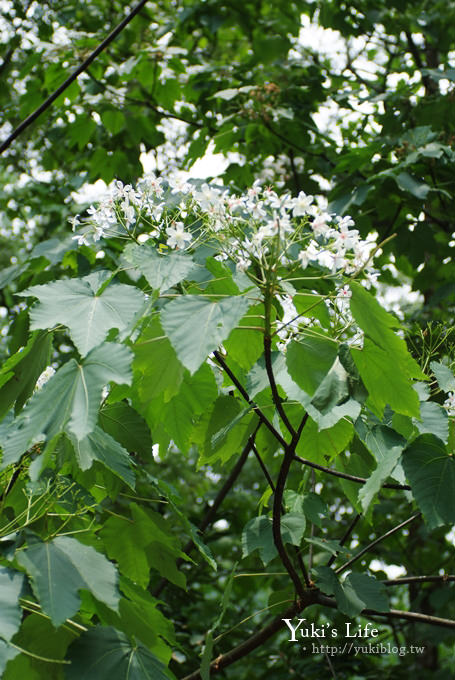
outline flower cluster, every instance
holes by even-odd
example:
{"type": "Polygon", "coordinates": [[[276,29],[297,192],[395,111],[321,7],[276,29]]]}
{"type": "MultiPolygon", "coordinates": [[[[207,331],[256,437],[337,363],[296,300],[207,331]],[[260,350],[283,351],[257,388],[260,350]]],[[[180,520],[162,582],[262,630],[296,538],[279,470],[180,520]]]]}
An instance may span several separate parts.
{"type": "Polygon", "coordinates": [[[276,263],[286,266],[292,264],[304,270],[311,266],[332,274],[343,273],[351,275],[363,270],[367,279],[375,281],[375,273],[371,265],[371,254],[377,243],[362,240],[350,216],[341,217],[328,213],[323,202],[301,192],[295,198],[286,193],[281,195],[269,187],[263,187],[259,179],[242,195],[233,195],[224,188],[188,182],[175,177],[165,180],[150,174],[141,180],[136,188],[115,180],[107,197],[98,206],[89,208],[83,221],[77,216],[72,220],[73,228],[82,227],[81,231],[74,237],[80,245],[88,245],[90,240],[97,241],[103,237],[130,236],[140,243],[150,238],[171,249],[186,249],[203,238],[217,248],[217,258],[233,260],[238,270],[247,271],[255,264],[263,269],[276,263]]]}

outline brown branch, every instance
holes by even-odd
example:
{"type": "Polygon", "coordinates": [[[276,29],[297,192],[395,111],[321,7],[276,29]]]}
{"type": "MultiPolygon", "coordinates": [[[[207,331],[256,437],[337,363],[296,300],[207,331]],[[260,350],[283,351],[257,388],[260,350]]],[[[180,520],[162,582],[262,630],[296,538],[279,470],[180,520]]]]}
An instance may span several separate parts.
{"type": "Polygon", "coordinates": [[[88,67],[105,48],[111,43],[139,12],[145,5],[148,0],[141,0],[131,11],[116,27],[96,48],[64,82],[33,112],[25,119],[18,126],[0,146],[0,153],[3,153],[19,135],[35,121],[43,112],[47,110],[50,106],[76,79],[79,75],[85,71],[88,67]]]}
{"type": "Polygon", "coordinates": [[[238,380],[234,374],[228,366],[219,352],[215,350],[214,355],[216,360],[226,373],[247,403],[249,404],[256,413],[261,421],[271,432],[283,447],[287,447],[287,443],[280,433],[276,429],[270,421],[250,397],[248,393],[238,380]]]}
{"type": "MultiPolygon", "coordinates": [[[[377,616],[384,617],[388,619],[393,619],[395,618],[408,621],[443,627],[453,629],[455,629],[455,621],[416,612],[392,609],[387,612],[381,612],[371,609],[364,609],[359,613],[363,616],[377,616]]],[[[335,600],[319,593],[317,603],[323,605],[328,606],[337,610],[337,605],[335,600]]]]}
{"type": "MultiPolygon", "coordinates": [[[[308,419],[308,413],[305,413],[298,429],[295,433],[290,444],[285,448],[283,461],[281,465],[278,477],[274,496],[272,529],[273,533],[274,543],[282,563],[288,572],[293,582],[297,593],[300,599],[304,600],[305,591],[294,567],[286,551],[281,534],[281,510],[283,502],[283,496],[287,479],[292,462],[294,458],[295,448],[299,440],[304,427],[308,419]]],[[[304,578],[306,586],[310,587],[311,583],[308,575],[304,569],[304,578]]]]}
{"type": "Polygon", "coordinates": [[[428,575],[412,576],[402,577],[395,579],[391,579],[383,580],[382,583],[386,586],[392,586],[404,584],[416,583],[437,582],[441,583],[450,582],[455,582],[455,575],[442,574],[444,575],[428,575]]]}
{"type": "MultiPolygon", "coordinates": [[[[313,604],[319,604],[337,610],[337,604],[335,600],[324,595],[314,589],[306,591],[304,601],[290,606],[287,610],[276,617],[268,624],[241,643],[224,654],[220,655],[210,666],[210,675],[214,674],[229,666],[236,661],[244,657],[262,645],[271,637],[283,627],[283,619],[292,618],[303,611],[307,607],[313,604]]],[[[397,619],[454,629],[455,621],[410,611],[396,610],[392,609],[388,612],[380,612],[370,609],[364,609],[360,615],[383,617],[387,619],[397,619]]],[[[181,680],[201,680],[200,670],[198,670],[186,676],[181,680]]]]}
{"type": "Polygon", "coordinates": [[[296,432],[293,426],[289,420],[282,404],[278,391],[273,371],[271,356],[271,339],[270,335],[264,335],[264,355],[266,371],[271,389],[273,401],[282,420],[292,437],[295,437],[296,432]]]}
{"type": "Polygon", "coordinates": [[[408,524],[417,519],[421,517],[421,513],[419,512],[413,515],[409,518],[391,529],[370,543],[350,559],[342,565],[335,570],[336,575],[344,571],[355,562],[363,555],[376,545],[384,540],[404,527],[408,524]]]}
{"type": "MultiPolygon", "coordinates": [[[[318,464],[296,455],[295,454],[294,459],[302,464],[306,465],[327,474],[350,481],[361,484],[365,484],[368,480],[365,478],[360,477],[341,472],[318,464]]],[[[386,483],[381,486],[381,488],[400,490],[412,490],[409,485],[390,483],[386,483]]]]}
{"type": "MultiPolygon", "coordinates": [[[[317,601],[317,592],[313,590],[305,593],[303,602],[293,604],[287,610],[276,617],[267,625],[255,633],[246,640],[219,657],[210,664],[210,674],[216,673],[240,659],[244,657],[259,647],[284,626],[283,618],[291,618],[304,609],[317,601]]],[[[201,680],[200,670],[198,670],[185,677],[181,680],[201,680]]]]}

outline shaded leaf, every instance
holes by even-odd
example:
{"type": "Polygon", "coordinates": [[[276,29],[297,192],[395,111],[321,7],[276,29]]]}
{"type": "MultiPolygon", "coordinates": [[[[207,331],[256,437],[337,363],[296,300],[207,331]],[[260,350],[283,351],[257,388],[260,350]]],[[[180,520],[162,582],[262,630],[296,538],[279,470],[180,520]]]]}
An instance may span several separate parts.
{"type": "Polygon", "coordinates": [[[71,664],[66,671],[66,680],[132,680],[175,680],[173,675],[156,656],[140,643],[132,644],[126,636],[112,627],[103,627],[97,626],[82,634],[69,648],[69,658],[71,664]]]}
{"type": "Polygon", "coordinates": [[[118,609],[119,594],[117,588],[117,574],[114,567],[105,556],[97,552],[93,547],[84,545],[75,539],[65,536],[59,536],[50,541],[34,543],[18,553],[16,559],[31,577],[34,591],[44,612],[49,615],[54,625],[58,626],[78,611],[80,604],[79,590],[88,589],[98,599],[114,610],[118,609]]]}
{"type": "Polygon", "coordinates": [[[425,434],[420,436],[405,449],[402,456],[402,463],[413,494],[420,509],[430,529],[446,524],[451,524],[455,522],[455,505],[453,501],[455,494],[455,460],[447,452],[442,441],[430,434],[425,434]]]}

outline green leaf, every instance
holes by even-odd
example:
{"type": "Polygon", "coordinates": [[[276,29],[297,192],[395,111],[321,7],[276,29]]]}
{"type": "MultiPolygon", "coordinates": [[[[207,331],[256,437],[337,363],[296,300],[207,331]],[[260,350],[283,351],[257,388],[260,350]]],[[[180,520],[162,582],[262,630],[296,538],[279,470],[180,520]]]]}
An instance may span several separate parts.
{"type": "Polygon", "coordinates": [[[447,411],[440,405],[434,402],[427,401],[420,404],[420,414],[421,420],[413,419],[413,423],[421,434],[428,433],[434,434],[436,436],[446,444],[448,443],[449,429],[449,423],[447,411]]]}
{"type": "MultiPolygon", "coordinates": [[[[269,562],[278,554],[274,543],[273,534],[273,520],[265,515],[251,519],[244,528],[242,535],[242,547],[243,557],[250,555],[254,550],[258,549],[262,560],[265,565],[269,562]]],[[[299,546],[305,531],[306,523],[304,514],[288,513],[281,517],[281,530],[283,542],[299,546]]]]}
{"type": "Polygon", "coordinates": [[[107,520],[100,532],[109,557],[117,561],[120,571],[134,582],[146,588],[150,579],[150,567],[154,566],[169,580],[181,586],[181,578],[173,576],[174,572],[181,573],[176,570],[175,563],[176,558],[184,556],[178,547],[176,538],[171,534],[168,523],[159,515],[151,511],[147,511],[135,503],[130,503],[132,518],[124,517],[112,517],[107,520]],[[172,562],[172,571],[164,572],[163,565],[172,562]]]}
{"type": "Polygon", "coordinates": [[[6,642],[0,639],[0,673],[2,677],[5,670],[8,662],[16,657],[21,651],[13,647],[6,642]]]}
{"type": "Polygon", "coordinates": [[[323,465],[327,465],[327,458],[333,458],[347,447],[352,438],[354,431],[352,423],[345,419],[340,420],[332,427],[319,431],[317,423],[309,418],[304,428],[296,449],[297,454],[304,458],[323,465]]]}
{"type": "Polygon", "coordinates": [[[334,407],[346,400],[349,394],[348,383],[348,374],[337,356],[329,371],[320,384],[313,396],[311,403],[318,411],[324,415],[332,411],[334,407]]]}
{"type": "Polygon", "coordinates": [[[0,373],[0,420],[14,404],[17,413],[32,393],[38,378],[43,371],[50,363],[52,347],[52,334],[47,331],[39,331],[32,333],[25,347],[20,349],[3,364],[0,373]]]}
{"type": "Polygon", "coordinates": [[[455,522],[455,505],[453,501],[455,494],[455,461],[452,456],[448,455],[443,443],[436,436],[429,434],[422,434],[404,450],[402,457],[403,466],[417,504],[422,512],[430,529],[455,522]]]}
{"type": "Polygon", "coordinates": [[[79,466],[82,470],[86,470],[90,468],[94,461],[98,461],[108,469],[115,474],[133,489],[135,486],[135,475],[130,455],[121,445],[106,432],[99,427],[95,427],[95,430],[79,441],[76,437],[70,435],[70,439],[73,445],[79,466]]]}
{"type": "Polygon", "coordinates": [[[337,344],[328,338],[321,335],[320,337],[305,337],[299,341],[292,341],[289,345],[286,352],[286,362],[290,376],[298,386],[304,390],[308,395],[313,396],[324,379],[330,370],[337,356],[337,344]]]}
{"type": "Polygon", "coordinates": [[[0,637],[8,641],[12,638],[19,628],[21,624],[22,614],[22,610],[19,604],[19,598],[22,590],[24,578],[23,574],[19,572],[11,570],[5,567],[0,567],[0,637]]]}
{"type": "Polygon", "coordinates": [[[444,364],[433,361],[429,364],[435,376],[439,386],[442,390],[446,392],[455,391],[455,377],[449,367],[444,364]]]}
{"type": "Polygon", "coordinates": [[[58,324],[67,325],[71,337],[82,356],[86,354],[105,339],[110,329],[116,328],[120,331],[129,328],[145,299],[143,293],[135,287],[122,284],[111,283],[98,296],[97,292],[101,284],[98,272],[80,279],[61,280],[42,285],[34,286],[18,294],[24,297],[33,296],[38,298],[39,303],[33,307],[30,314],[32,330],[39,328],[51,328],[58,324]]]}
{"type": "Polygon", "coordinates": [[[351,572],[347,577],[343,585],[346,589],[346,584],[350,585],[359,599],[364,603],[365,608],[373,609],[380,612],[386,612],[390,610],[389,602],[385,585],[374,578],[364,573],[351,572]]]}
{"type": "Polygon", "coordinates": [[[97,626],[84,633],[70,646],[68,658],[72,662],[66,671],[66,680],[131,680],[176,680],[173,675],[156,656],[140,643],[132,644],[126,636],[112,627],[103,627],[97,626]]]}
{"type": "Polygon", "coordinates": [[[366,337],[364,341],[363,350],[352,350],[352,357],[363,381],[369,393],[369,397],[367,402],[378,416],[382,417],[384,408],[387,404],[394,410],[405,415],[419,417],[420,412],[418,395],[412,386],[412,382],[406,372],[406,367],[400,362],[399,358],[393,350],[389,352],[380,347],[366,337]]]}
{"type": "Polygon", "coordinates": [[[374,427],[368,435],[366,442],[367,446],[371,449],[378,463],[376,468],[366,483],[360,488],[358,498],[365,513],[375,495],[378,493],[385,480],[391,475],[399,460],[402,452],[406,444],[406,440],[389,427],[380,425],[374,427]]]}
{"type": "Polygon", "coordinates": [[[133,452],[142,456],[146,459],[150,459],[153,443],[149,429],[145,420],[126,402],[109,403],[105,404],[99,413],[99,424],[101,428],[123,446],[129,452],[133,452]]]}
{"type": "Polygon", "coordinates": [[[305,537],[305,541],[318,547],[323,551],[329,552],[333,555],[346,552],[346,548],[345,548],[337,541],[323,538],[311,537],[305,537]]]}
{"type": "Polygon", "coordinates": [[[334,571],[329,567],[321,566],[314,569],[317,575],[316,582],[317,586],[327,595],[334,595],[340,612],[350,617],[356,616],[364,609],[375,609],[382,612],[389,611],[389,605],[387,595],[385,590],[385,586],[371,576],[353,573],[349,574],[343,583],[340,582],[334,571]]]}
{"type": "Polygon", "coordinates": [[[184,280],[195,266],[191,255],[177,251],[167,254],[158,253],[156,247],[148,243],[142,245],[134,244],[128,245],[124,253],[126,260],[139,269],[139,271],[143,274],[153,290],[160,291],[165,291],[184,280]]]}
{"type": "Polygon", "coordinates": [[[3,451],[3,467],[18,460],[37,437],[49,440],[65,430],[80,440],[95,429],[103,387],[111,381],[130,384],[131,380],[130,364],[131,360],[131,352],[126,346],[109,343],[104,343],[91,351],[79,365],[74,358],[67,362],[40,390],[35,393],[29,403],[14,422],[7,428],[3,451]]]}
{"type": "Polygon", "coordinates": [[[168,303],[161,312],[161,323],[173,346],[181,363],[193,374],[205,360],[210,353],[216,349],[228,336],[231,331],[238,323],[250,305],[250,301],[244,297],[233,297],[225,298],[218,302],[214,302],[201,296],[191,295],[186,295],[177,298],[168,303]]]}
{"type": "Polygon", "coordinates": [[[407,172],[402,172],[397,175],[393,174],[392,176],[401,190],[411,194],[420,200],[425,200],[431,188],[428,184],[417,180],[407,172]]]}
{"type": "Polygon", "coordinates": [[[133,365],[139,395],[142,401],[147,402],[163,394],[164,401],[168,401],[178,392],[183,378],[184,370],[182,363],[178,360],[174,349],[163,331],[158,319],[154,319],[142,332],[133,347],[135,357],[133,365]]]}
{"type": "Polygon", "coordinates": [[[60,536],[48,542],[37,542],[16,554],[17,560],[31,578],[35,594],[44,612],[49,615],[54,625],[58,626],[78,611],[80,604],[79,590],[84,589],[91,591],[95,597],[114,610],[118,609],[119,594],[117,588],[117,574],[114,566],[91,546],[87,546],[72,538],[65,536],[60,536]]]}

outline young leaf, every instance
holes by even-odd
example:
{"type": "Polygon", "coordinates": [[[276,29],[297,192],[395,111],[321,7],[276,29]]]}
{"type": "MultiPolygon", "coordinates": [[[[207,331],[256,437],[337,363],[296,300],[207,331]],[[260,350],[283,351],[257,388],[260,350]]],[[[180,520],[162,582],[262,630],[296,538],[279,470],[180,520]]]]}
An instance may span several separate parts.
{"type": "Polygon", "coordinates": [[[54,281],[47,284],[34,286],[18,294],[24,297],[33,296],[38,298],[39,303],[33,307],[30,314],[32,330],[40,328],[51,328],[58,324],[62,324],[68,327],[70,335],[81,355],[85,356],[88,352],[103,341],[110,329],[115,328],[121,331],[129,327],[145,300],[143,293],[135,287],[123,284],[112,283],[98,295],[100,279],[95,273],[80,279],[74,279],[54,281]]]}
{"type": "Polygon", "coordinates": [[[50,541],[34,543],[16,554],[16,559],[32,579],[33,588],[43,610],[57,627],[78,611],[80,604],[79,590],[88,589],[98,599],[114,610],[118,609],[119,594],[117,588],[117,573],[114,567],[105,556],[97,552],[93,547],[84,545],[75,539],[65,536],[59,536],[50,541]]]}
{"type": "Polygon", "coordinates": [[[246,297],[230,297],[214,302],[202,296],[186,295],[173,300],[164,307],[161,313],[161,323],[173,346],[181,363],[193,374],[210,354],[226,339],[231,331],[237,324],[248,309],[250,302],[246,297]]]}

